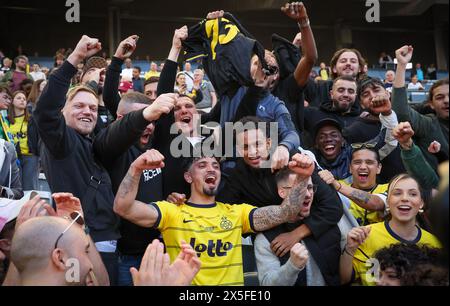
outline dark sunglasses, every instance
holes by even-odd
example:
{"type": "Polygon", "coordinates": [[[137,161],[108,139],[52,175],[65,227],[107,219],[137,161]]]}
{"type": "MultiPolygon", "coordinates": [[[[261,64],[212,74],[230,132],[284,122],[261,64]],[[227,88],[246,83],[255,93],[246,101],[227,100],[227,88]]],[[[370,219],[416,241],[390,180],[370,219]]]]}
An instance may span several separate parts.
{"type": "Polygon", "coordinates": [[[76,211],[75,211],[70,214],[70,219],[71,217],[72,221],[58,237],[55,243],[55,250],[57,247],[57,245],[59,241],[62,237],[72,226],[75,223],[80,224],[78,225],[83,226],[85,223],[83,218],[80,212],[76,211]]]}
{"type": "Polygon", "coordinates": [[[353,149],[374,149],[376,146],[376,144],[370,143],[355,143],[351,144],[351,146],[353,149]]]}

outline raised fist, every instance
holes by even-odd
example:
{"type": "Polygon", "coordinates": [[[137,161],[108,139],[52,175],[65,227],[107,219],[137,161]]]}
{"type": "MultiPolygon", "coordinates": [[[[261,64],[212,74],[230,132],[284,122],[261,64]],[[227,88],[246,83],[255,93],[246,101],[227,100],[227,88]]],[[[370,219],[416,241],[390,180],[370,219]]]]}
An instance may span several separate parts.
{"type": "Polygon", "coordinates": [[[396,50],[395,52],[398,63],[398,64],[402,64],[405,65],[411,61],[413,53],[413,47],[409,45],[406,45],[396,50]]]}
{"type": "Polygon", "coordinates": [[[83,60],[92,56],[98,52],[102,49],[101,44],[98,39],[89,37],[85,35],[82,36],[82,37],[75,48],[73,52],[74,55],[78,57],[78,59],[83,60]]]}
{"type": "Polygon", "coordinates": [[[223,17],[224,13],[224,11],[222,10],[218,11],[216,11],[210,12],[208,13],[206,18],[209,19],[215,19],[223,17]]]}
{"type": "Polygon", "coordinates": [[[158,151],[154,149],[150,150],[148,150],[137,158],[132,164],[132,165],[136,170],[141,171],[146,170],[150,170],[164,167],[164,156],[158,151]]]}
{"type": "Polygon", "coordinates": [[[281,6],[281,11],[283,12],[289,17],[294,20],[298,22],[307,18],[308,18],[307,12],[303,2],[293,2],[291,3],[286,3],[282,8],[281,6]]]}
{"type": "Polygon", "coordinates": [[[152,104],[144,109],[143,115],[146,120],[150,122],[158,120],[162,114],[167,114],[173,109],[177,99],[177,95],[173,93],[168,93],[158,96],[157,98],[152,104]]]}
{"type": "Polygon", "coordinates": [[[302,179],[306,179],[310,177],[311,176],[313,172],[315,167],[314,162],[310,157],[304,154],[303,154],[298,153],[293,156],[291,161],[288,163],[288,167],[294,172],[302,179]]]}
{"type": "Polygon", "coordinates": [[[414,135],[414,131],[411,126],[409,122],[401,122],[393,129],[392,134],[397,141],[402,145],[410,144],[412,136],[414,135]]]}
{"type": "Polygon", "coordinates": [[[181,49],[182,45],[182,41],[184,41],[188,36],[188,29],[186,25],[176,30],[175,30],[172,43],[172,46],[178,49],[181,49]]]}

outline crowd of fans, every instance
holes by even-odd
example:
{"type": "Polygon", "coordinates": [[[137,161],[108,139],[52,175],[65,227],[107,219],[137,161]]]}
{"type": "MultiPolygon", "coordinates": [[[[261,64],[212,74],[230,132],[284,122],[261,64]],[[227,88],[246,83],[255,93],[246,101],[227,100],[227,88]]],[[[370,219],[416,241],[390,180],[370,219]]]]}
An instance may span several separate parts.
{"type": "MultiPolygon", "coordinates": [[[[406,65],[413,60],[413,46],[401,46],[395,51],[396,71],[387,70],[385,80],[368,77],[366,60],[357,49],[337,49],[328,66],[321,62],[319,72],[311,73],[319,55],[304,3],[292,2],[280,9],[301,30],[292,42],[277,35],[272,36],[273,51],[266,50],[231,14],[220,11],[211,12],[201,23],[175,30],[168,58],[159,66],[153,61],[148,72],[133,64],[131,57],[138,46],[137,34],[122,40],[111,60],[97,55],[103,49],[100,40],[84,35],[73,49],[58,50],[52,70],[30,64],[25,56],[3,59],[0,88],[0,186],[0,283],[11,285],[244,285],[243,237],[251,236],[259,284],[289,286],[391,285],[448,285],[448,156],[449,78],[431,81],[426,103],[413,107],[408,101],[408,89],[423,90],[424,73],[417,63],[408,85],[406,65]],[[52,200],[25,191],[39,190],[38,177],[42,169],[52,193],[52,200]],[[199,69],[191,69],[193,60],[202,61],[199,69]],[[186,62],[179,64],[182,49],[186,62]]],[[[393,61],[385,52],[380,57],[380,65],[393,61]]]]}

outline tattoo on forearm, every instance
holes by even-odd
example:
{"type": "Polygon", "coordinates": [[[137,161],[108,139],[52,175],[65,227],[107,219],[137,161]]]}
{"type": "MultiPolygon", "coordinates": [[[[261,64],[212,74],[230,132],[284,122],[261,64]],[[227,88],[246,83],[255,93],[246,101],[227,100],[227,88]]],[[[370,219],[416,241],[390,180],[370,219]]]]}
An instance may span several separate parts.
{"type": "Polygon", "coordinates": [[[355,190],[350,193],[350,198],[354,201],[361,204],[366,204],[369,202],[370,198],[370,194],[364,191],[359,190],[355,190]]]}
{"type": "Polygon", "coordinates": [[[140,178],[133,177],[128,171],[127,173],[119,187],[117,194],[117,197],[122,198],[126,198],[130,192],[134,190],[136,193],[139,184],[139,180],[140,178]]]}
{"type": "Polygon", "coordinates": [[[298,181],[292,189],[288,197],[283,201],[281,205],[273,205],[265,207],[259,208],[256,210],[253,216],[253,222],[255,230],[259,231],[263,231],[271,228],[275,226],[286,222],[291,217],[298,214],[305,197],[306,189],[307,184],[308,180],[301,180],[303,181],[298,181]]]}

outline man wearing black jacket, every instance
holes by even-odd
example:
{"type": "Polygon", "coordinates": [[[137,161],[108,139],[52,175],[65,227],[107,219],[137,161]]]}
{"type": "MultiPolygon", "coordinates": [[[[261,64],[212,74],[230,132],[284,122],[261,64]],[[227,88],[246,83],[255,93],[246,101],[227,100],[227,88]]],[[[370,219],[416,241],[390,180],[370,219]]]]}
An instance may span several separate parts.
{"type": "MultiPolygon", "coordinates": [[[[89,136],[93,131],[97,121],[98,96],[91,88],[84,86],[78,86],[74,88],[66,95],[69,88],[71,78],[77,71],[76,66],[85,58],[96,53],[102,48],[98,40],[87,36],[83,36],[72,53],[61,67],[49,77],[48,84],[41,95],[40,102],[35,111],[34,115],[42,141],[41,154],[45,173],[52,192],[69,192],[80,198],[86,221],[87,226],[106,267],[109,275],[111,284],[115,284],[117,271],[116,241],[120,236],[118,228],[119,217],[112,212],[114,198],[110,178],[102,163],[109,152],[125,152],[140,136],[150,122],[155,120],[155,112],[149,107],[141,111],[137,111],[129,114],[112,125],[119,133],[110,138],[109,128],[104,129],[99,133],[107,133],[97,141],[89,136]]],[[[165,96],[167,112],[173,104],[174,96],[165,96]]]]}
{"type": "MultiPolygon", "coordinates": [[[[132,286],[133,282],[130,272],[130,267],[139,267],[143,256],[148,245],[155,239],[159,238],[160,232],[155,229],[143,228],[121,218],[120,225],[120,231],[121,237],[118,241],[119,260],[118,283],[119,286],[132,286]]],[[[116,101],[120,101],[114,109],[116,110],[115,116],[119,121],[127,114],[133,111],[144,109],[154,102],[156,107],[159,101],[155,96],[155,101],[140,93],[128,93],[120,97],[114,88],[118,88],[120,79],[121,67],[124,58],[124,44],[131,44],[130,52],[134,52],[135,46],[132,35],[119,44],[112,62],[107,71],[105,81],[105,86],[108,90],[103,97],[107,99],[109,106],[115,105],[116,101]]],[[[113,193],[116,194],[119,186],[123,178],[134,160],[151,147],[151,139],[154,128],[154,123],[150,123],[142,133],[140,138],[125,152],[119,152],[111,151],[101,155],[107,157],[102,159],[102,163],[108,172],[111,178],[113,193]]],[[[139,184],[137,199],[141,201],[159,201],[164,200],[162,192],[162,169],[155,169],[153,170],[145,170],[139,184]]],[[[97,136],[96,141],[107,141],[115,142],[120,134],[116,127],[111,127],[107,140],[105,132],[97,136]]]]}
{"type": "MultiPolygon", "coordinates": [[[[241,123],[249,122],[253,122],[256,129],[249,129],[237,135],[238,150],[242,158],[239,158],[236,167],[231,174],[226,180],[223,189],[219,191],[218,200],[228,203],[248,203],[256,206],[279,205],[283,199],[279,196],[275,176],[271,171],[270,168],[266,169],[261,167],[263,160],[267,157],[268,153],[267,147],[260,142],[270,145],[270,139],[265,136],[267,132],[258,127],[259,119],[254,117],[242,118],[241,123]]],[[[337,194],[333,189],[320,179],[315,171],[312,176],[313,183],[318,185],[317,192],[312,206],[311,215],[305,219],[302,225],[287,235],[283,235],[275,238],[272,243],[272,248],[278,257],[286,254],[296,242],[310,236],[318,238],[338,223],[343,213],[342,206],[337,194]],[[298,237],[297,241],[293,237],[298,237]]]]}
{"type": "Polygon", "coordinates": [[[307,137],[311,137],[314,131],[314,127],[320,120],[327,119],[333,119],[339,122],[342,127],[344,128],[352,124],[360,115],[360,109],[359,105],[355,103],[357,95],[357,83],[351,76],[342,76],[335,79],[330,93],[332,101],[331,103],[325,102],[318,107],[320,108],[312,107],[305,108],[304,123],[305,132],[308,132],[308,135],[304,135],[305,146],[309,147],[313,145],[314,141],[312,138],[305,138],[307,137]]]}

